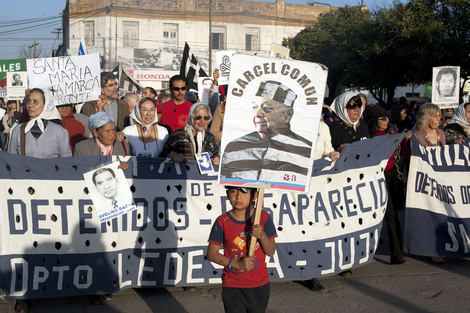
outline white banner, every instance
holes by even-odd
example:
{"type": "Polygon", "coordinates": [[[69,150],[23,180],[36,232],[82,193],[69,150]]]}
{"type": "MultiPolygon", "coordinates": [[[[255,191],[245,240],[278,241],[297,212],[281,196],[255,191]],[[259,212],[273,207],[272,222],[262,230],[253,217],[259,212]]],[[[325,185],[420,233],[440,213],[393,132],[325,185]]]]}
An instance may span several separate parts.
{"type": "Polygon", "coordinates": [[[231,65],[232,61],[231,62],[232,55],[236,53],[236,51],[217,51],[216,54],[216,68],[218,68],[220,73],[220,76],[218,80],[218,84],[221,86],[224,85],[228,85],[230,76],[231,65]]]}
{"type": "Polygon", "coordinates": [[[30,88],[37,88],[35,87],[47,88],[53,93],[55,105],[86,102],[88,101],[97,100],[101,93],[100,70],[99,53],[84,55],[34,59],[27,59],[27,69],[30,88]]]}
{"type": "MultiPolygon", "coordinates": [[[[96,208],[90,198],[90,191],[83,178],[83,174],[119,159],[113,156],[60,158],[44,160],[10,154],[0,151],[0,247],[0,288],[12,297],[28,299],[77,295],[113,293],[126,288],[166,286],[187,286],[219,284],[223,268],[204,259],[212,225],[218,216],[231,209],[224,188],[217,184],[216,175],[200,175],[196,162],[181,164],[165,163],[161,159],[135,158],[128,160],[130,168],[124,171],[137,209],[101,224],[96,208]]],[[[271,281],[290,280],[303,280],[337,274],[342,271],[364,265],[373,260],[378,241],[387,200],[387,192],[382,169],[402,138],[383,136],[349,145],[342,151],[342,157],[334,163],[324,159],[316,162],[309,193],[266,190],[262,208],[271,214],[277,231],[276,254],[266,259],[271,281]]]]}

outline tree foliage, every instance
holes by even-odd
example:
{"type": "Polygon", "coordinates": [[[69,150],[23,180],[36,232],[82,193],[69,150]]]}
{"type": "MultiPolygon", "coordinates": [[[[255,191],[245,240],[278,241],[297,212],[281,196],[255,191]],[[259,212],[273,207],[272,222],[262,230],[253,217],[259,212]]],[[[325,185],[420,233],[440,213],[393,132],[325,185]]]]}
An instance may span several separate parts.
{"type": "MultiPolygon", "coordinates": [[[[31,59],[35,58],[34,53],[34,47],[30,49],[28,45],[23,45],[18,48],[17,54],[18,58],[23,59],[31,59]]],[[[36,46],[36,58],[46,57],[46,53],[44,49],[43,49],[41,45],[36,46]]]]}
{"type": "Polygon", "coordinates": [[[399,86],[428,83],[432,80],[432,67],[450,65],[461,67],[461,76],[467,79],[470,74],[470,18],[470,0],[411,0],[407,3],[395,2],[391,8],[379,8],[372,12],[365,11],[360,7],[345,7],[321,16],[318,22],[306,28],[293,38],[289,38],[284,42],[291,50],[292,58],[325,64],[329,69],[328,85],[330,102],[335,95],[336,87],[340,84],[346,87],[351,87],[369,89],[379,102],[383,99],[386,91],[388,102],[392,101],[395,88],[399,86]]]}

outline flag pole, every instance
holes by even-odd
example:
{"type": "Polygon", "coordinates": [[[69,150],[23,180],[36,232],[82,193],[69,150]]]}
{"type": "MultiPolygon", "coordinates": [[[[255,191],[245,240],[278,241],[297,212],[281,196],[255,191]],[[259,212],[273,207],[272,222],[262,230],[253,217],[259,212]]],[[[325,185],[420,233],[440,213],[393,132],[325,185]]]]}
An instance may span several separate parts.
{"type": "MultiPolygon", "coordinates": [[[[256,206],[255,210],[255,214],[254,218],[253,225],[256,225],[260,223],[260,219],[262,208],[264,196],[264,188],[260,188],[258,194],[256,206]]],[[[253,258],[255,250],[257,241],[257,238],[252,236],[251,238],[248,256],[253,258]]]]}

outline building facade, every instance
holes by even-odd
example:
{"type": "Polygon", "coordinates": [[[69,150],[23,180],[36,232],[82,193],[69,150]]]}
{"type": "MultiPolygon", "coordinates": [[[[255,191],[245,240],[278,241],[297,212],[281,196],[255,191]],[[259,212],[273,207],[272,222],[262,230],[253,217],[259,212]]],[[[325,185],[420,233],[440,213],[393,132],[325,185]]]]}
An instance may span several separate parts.
{"type": "Polygon", "coordinates": [[[210,59],[214,69],[216,51],[232,50],[242,53],[255,54],[265,56],[269,55],[272,43],[281,44],[284,38],[295,36],[299,31],[317,20],[320,14],[329,12],[329,7],[292,4],[287,4],[282,0],[273,2],[224,0],[94,0],[69,0],[63,13],[64,47],[69,55],[76,55],[82,35],[85,40],[89,53],[100,53],[103,69],[108,70],[114,68],[117,63],[121,63],[143,86],[151,86],[158,89],[166,88],[169,77],[179,72],[179,66],[186,41],[207,73],[210,59]],[[213,55],[209,58],[210,43],[213,55]]]}

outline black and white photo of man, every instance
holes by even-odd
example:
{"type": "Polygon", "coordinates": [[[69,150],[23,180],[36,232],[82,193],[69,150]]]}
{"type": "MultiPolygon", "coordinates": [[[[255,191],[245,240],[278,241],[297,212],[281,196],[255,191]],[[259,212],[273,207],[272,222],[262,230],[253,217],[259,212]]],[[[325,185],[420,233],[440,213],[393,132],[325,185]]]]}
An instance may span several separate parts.
{"type": "Polygon", "coordinates": [[[126,179],[123,169],[123,164],[128,164],[126,163],[115,162],[105,166],[95,169],[84,174],[85,181],[90,192],[90,196],[91,198],[100,222],[104,222],[136,209],[132,194],[126,179]]]}
{"type": "Polygon", "coordinates": [[[269,80],[261,82],[256,95],[256,100],[253,104],[253,124],[255,131],[229,142],[224,151],[222,159],[221,177],[245,179],[259,181],[268,181],[275,177],[283,181],[302,183],[306,181],[309,170],[312,145],[310,141],[295,133],[291,129],[290,122],[294,114],[294,108],[297,95],[293,90],[278,81],[269,80]]]}
{"type": "Polygon", "coordinates": [[[92,179],[95,186],[99,193],[105,198],[111,201],[113,208],[118,207],[117,199],[118,191],[118,181],[115,174],[113,170],[109,168],[101,168],[94,172],[92,179]]]}
{"type": "Polygon", "coordinates": [[[23,81],[22,83],[21,75],[17,73],[14,73],[12,77],[13,77],[12,87],[13,86],[23,86],[23,81]]]}

